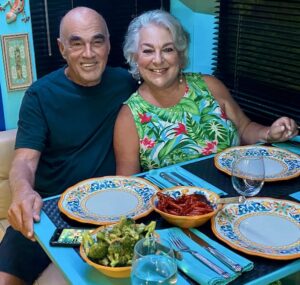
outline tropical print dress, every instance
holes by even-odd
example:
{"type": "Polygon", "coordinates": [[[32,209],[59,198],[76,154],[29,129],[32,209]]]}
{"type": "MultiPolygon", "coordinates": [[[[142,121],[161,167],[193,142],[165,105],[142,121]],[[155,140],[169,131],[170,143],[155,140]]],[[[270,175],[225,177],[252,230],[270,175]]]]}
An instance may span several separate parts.
{"type": "Polygon", "coordinates": [[[238,145],[239,141],[238,133],[236,128],[231,121],[227,119],[225,114],[209,91],[207,86],[201,75],[196,73],[186,73],[185,76],[187,84],[185,94],[177,105],[167,108],[162,108],[154,106],[143,99],[138,92],[133,93],[129,99],[125,102],[129,107],[133,115],[140,141],[140,164],[144,171],[149,169],[158,168],[216,153],[229,147],[234,145],[238,145]]]}

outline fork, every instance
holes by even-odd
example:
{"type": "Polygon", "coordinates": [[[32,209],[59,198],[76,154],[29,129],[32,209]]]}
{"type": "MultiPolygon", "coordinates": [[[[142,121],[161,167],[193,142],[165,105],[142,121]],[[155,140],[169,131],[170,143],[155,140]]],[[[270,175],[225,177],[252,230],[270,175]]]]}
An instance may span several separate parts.
{"type": "Polygon", "coordinates": [[[178,248],[179,251],[186,252],[190,253],[192,255],[199,260],[208,267],[220,275],[227,279],[230,277],[229,273],[225,271],[221,268],[196,251],[191,249],[191,248],[182,241],[179,237],[174,235],[173,233],[169,233],[169,237],[171,242],[174,246],[178,248]]]}

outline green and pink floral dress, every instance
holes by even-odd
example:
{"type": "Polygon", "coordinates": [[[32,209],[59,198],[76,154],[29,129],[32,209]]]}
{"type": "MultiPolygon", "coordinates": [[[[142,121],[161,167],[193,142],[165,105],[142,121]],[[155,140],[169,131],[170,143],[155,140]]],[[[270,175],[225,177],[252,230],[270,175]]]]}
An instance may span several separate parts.
{"type": "Polygon", "coordinates": [[[133,115],[140,141],[140,163],[143,170],[158,168],[193,159],[221,151],[231,146],[238,145],[239,141],[238,133],[236,128],[220,107],[218,103],[211,94],[205,82],[200,74],[192,73],[186,73],[185,76],[187,84],[185,94],[178,104],[169,108],[162,108],[154,106],[143,99],[137,91],[125,102],[129,107],[133,115]]]}

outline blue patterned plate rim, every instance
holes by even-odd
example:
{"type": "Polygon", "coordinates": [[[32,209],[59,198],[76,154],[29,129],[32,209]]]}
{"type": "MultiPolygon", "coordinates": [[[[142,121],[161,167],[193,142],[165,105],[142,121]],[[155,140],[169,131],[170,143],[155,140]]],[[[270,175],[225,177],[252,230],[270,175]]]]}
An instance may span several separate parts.
{"type": "Polygon", "coordinates": [[[211,225],[214,234],[221,240],[237,250],[252,255],[260,256],[271,259],[286,260],[300,258],[300,204],[296,202],[286,200],[263,197],[248,198],[244,204],[228,204],[212,218],[211,225]]]}
{"type": "Polygon", "coordinates": [[[275,147],[271,147],[255,145],[245,146],[232,147],[228,148],[217,154],[214,158],[214,163],[215,167],[231,176],[231,166],[235,156],[242,152],[247,156],[254,156],[258,154],[263,154],[265,161],[266,173],[265,182],[271,182],[284,180],[288,180],[300,176],[300,156],[296,154],[286,150],[275,147]],[[277,173],[273,170],[277,168],[277,173]],[[274,169],[272,167],[274,165],[274,169]],[[280,171],[278,171],[279,167],[280,171]]]}
{"type": "Polygon", "coordinates": [[[70,218],[79,222],[101,225],[109,225],[118,222],[122,216],[135,219],[148,215],[153,209],[150,200],[154,194],[160,190],[156,186],[143,178],[122,176],[104,176],[81,181],[65,190],[62,194],[58,202],[58,206],[61,212],[70,218]]]}

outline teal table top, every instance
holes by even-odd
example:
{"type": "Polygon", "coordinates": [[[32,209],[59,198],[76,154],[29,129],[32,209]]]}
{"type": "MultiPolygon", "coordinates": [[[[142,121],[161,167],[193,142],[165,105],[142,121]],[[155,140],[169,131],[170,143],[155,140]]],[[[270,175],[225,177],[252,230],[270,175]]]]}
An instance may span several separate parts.
{"type": "MultiPolygon", "coordinates": [[[[95,284],[116,285],[130,285],[130,278],[122,279],[116,279],[107,277],[83,261],[78,253],[73,248],[55,247],[50,246],[49,241],[56,227],[47,214],[42,209],[41,216],[41,221],[35,224],[34,229],[36,238],[55,265],[60,269],[67,281],[71,284],[91,285],[95,284]]],[[[282,266],[270,273],[264,274],[243,284],[254,285],[264,285],[300,271],[300,260],[295,260],[288,263],[283,263],[282,266]]],[[[202,179],[197,180],[191,173],[190,179],[194,179],[194,183],[199,183],[203,186],[207,187],[217,192],[224,190],[217,187],[202,179]]],[[[179,271],[177,284],[180,285],[192,284],[187,281],[179,271]]],[[[213,157],[208,155],[208,157],[196,160],[183,164],[170,167],[177,167],[187,165],[206,159],[213,157]]],[[[59,196],[53,197],[44,200],[57,199],[59,196]]],[[[235,282],[235,283],[239,281],[239,277],[235,282]]],[[[269,262],[266,258],[265,263],[269,262]]],[[[295,188],[295,192],[299,190],[295,188]]]]}

